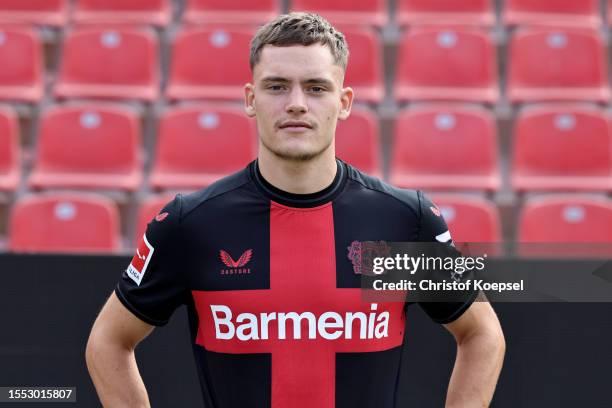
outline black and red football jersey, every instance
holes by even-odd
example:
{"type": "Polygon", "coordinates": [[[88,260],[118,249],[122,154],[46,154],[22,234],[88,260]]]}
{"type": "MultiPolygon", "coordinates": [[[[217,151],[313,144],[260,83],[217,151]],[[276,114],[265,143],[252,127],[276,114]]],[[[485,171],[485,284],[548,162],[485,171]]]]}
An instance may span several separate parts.
{"type": "MultiPolygon", "coordinates": [[[[318,193],[297,195],[281,191],[262,178],[255,160],[243,170],[193,194],[176,196],[149,225],[133,259],[117,285],[116,294],[125,306],[143,321],[153,325],[164,325],[178,306],[187,304],[194,350],[205,406],[221,408],[271,407],[275,408],[394,407],[396,397],[407,302],[369,303],[361,299],[361,278],[349,255],[355,242],[370,241],[412,242],[423,241],[451,242],[450,234],[437,208],[419,191],[399,189],[373,178],[338,160],[337,174],[332,184],[318,193]]],[[[451,322],[467,309],[476,296],[470,295],[465,302],[420,304],[430,317],[441,324],[451,322]]]]}

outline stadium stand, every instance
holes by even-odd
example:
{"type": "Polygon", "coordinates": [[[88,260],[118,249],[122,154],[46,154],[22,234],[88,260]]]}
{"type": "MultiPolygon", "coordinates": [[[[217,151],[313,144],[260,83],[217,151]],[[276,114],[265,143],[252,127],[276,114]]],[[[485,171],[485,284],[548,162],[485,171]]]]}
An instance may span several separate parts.
{"type": "Polygon", "coordinates": [[[133,191],[139,188],[142,181],[142,168],[140,151],[141,141],[139,120],[134,112],[127,108],[107,105],[80,104],[75,106],[53,106],[43,113],[41,120],[37,159],[29,180],[29,186],[36,189],[51,188],[111,189],[133,191]]]}
{"type": "MultiPolygon", "coordinates": [[[[311,9],[323,13],[346,34],[351,52],[345,84],[355,89],[357,104],[350,119],[338,124],[336,147],[338,156],[375,175],[389,174],[389,182],[439,193],[488,193],[499,208],[504,227],[500,233],[506,241],[515,241],[516,209],[534,193],[612,192],[609,114],[610,89],[605,18],[612,23],[612,1],[582,0],[461,0],[395,0],[389,10],[385,0],[292,0],[186,0],[178,4],[173,0],[0,0],[0,98],[8,104],[0,109],[0,235],[6,232],[10,204],[37,189],[117,190],[138,193],[126,198],[126,213],[136,213],[142,197],[149,197],[152,190],[196,189],[241,166],[254,155],[252,123],[248,126],[248,147],[236,152],[243,139],[235,141],[220,124],[218,130],[205,129],[226,113],[240,129],[247,129],[241,108],[212,103],[243,100],[243,86],[251,77],[248,65],[249,43],[256,27],[283,10],[311,9]],[[139,115],[124,105],[100,104],[100,99],[137,103],[139,115]],[[86,100],[66,106],[57,105],[64,99],[86,100]],[[236,161],[226,168],[216,169],[220,162],[236,161]],[[217,142],[201,144],[202,134],[217,142]]],[[[136,225],[127,218],[122,224],[129,243],[136,225]]]]}
{"type": "Polygon", "coordinates": [[[214,104],[179,107],[165,112],[160,119],[158,139],[154,167],[151,174],[151,186],[156,189],[192,189],[204,187],[224,176],[239,170],[256,157],[256,134],[254,121],[248,119],[240,107],[215,105],[214,104]]]}
{"type": "Polygon", "coordinates": [[[497,81],[496,52],[491,39],[485,32],[475,28],[451,28],[430,26],[416,28],[405,33],[398,50],[398,68],[396,76],[395,96],[398,101],[421,100],[459,100],[492,103],[496,102],[499,96],[497,81]]]}
{"type": "Polygon", "coordinates": [[[171,0],[80,0],[75,2],[72,16],[72,20],[77,23],[95,24],[116,23],[143,24],[149,24],[157,26],[165,26],[171,21],[172,15],[171,0]]]}
{"type": "Polygon", "coordinates": [[[119,215],[115,204],[109,199],[103,196],[88,194],[65,193],[33,195],[22,198],[14,205],[10,218],[9,235],[9,249],[18,252],[96,252],[109,253],[120,249],[119,223],[119,215]]]}
{"type": "Polygon", "coordinates": [[[81,28],[68,32],[64,42],[63,52],[59,77],[55,87],[55,96],[61,98],[96,98],[129,99],[152,101],[159,96],[159,76],[158,43],[155,35],[151,30],[135,28],[115,27],[102,29],[98,28],[81,28]]]}
{"type": "Polygon", "coordinates": [[[204,28],[186,30],[178,35],[174,42],[173,48],[169,82],[165,95],[170,99],[201,99],[205,98],[239,100],[243,98],[243,86],[251,77],[248,63],[251,38],[253,34],[253,30],[249,28],[223,28],[211,26],[204,28]]]}
{"type": "Polygon", "coordinates": [[[500,216],[496,206],[492,202],[481,197],[461,194],[433,194],[432,199],[436,206],[438,207],[452,234],[453,240],[460,243],[493,243],[502,241],[500,216]]]}
{"type": "Polygon", "coordinates": [[[0,22],[5,23],[17,23],[56,26],[64,26],[68,20],[68,12],[69,0],[0,0],[0,22]]]}
{"type": "Polygon", "coordinates": [[[12,191],[16,189],[21,177],[21,164],[19,142],[20,137],[19,130],[19,124],[15,112],[9,106],[0,106],[0,191],[12,191]]]}
{"type": "Polygon", "coordinates": [[[387,9],[385,0],[337,0],[333,1],[323,0],[291,0],[291,10],[308,11],[313,11],[318,13],[328,19],[332,24],[345,25],[349,24],[365,26],[367,25],[381,27],[388,23],[387,9]]]}
{"type": "Polygon", "coordinates": [[[510,51],[508,87],[509,100],[516,103],[525,102],[567,100],[609,102],[610,94],[607,69],[606,54],[601,38],[596,31],[587,29],[553,28],[525,28],[518,31],[513,37],[510,44],[510,51]]]}
{"type": "Polygon", "coordinates": [[[565,196],[541,197],[532,199],[526,203],[521,214],[520,223],[519,242],[612,242],[612,204],[608,199],[566,195],[565,196]]]}
{"type": "Polygon", "coordinates": [[[14,101],[35,103],[40,101],[44,94],[44,69],[43,48],[36,32],[30,28],[5,26],[0,29],[0,99],[14,101]]]}
{"type": "Polygon", "coordinates": [[[381,152],[381,147],[379,129],[376,116],[369,110],[362,108],[353,108],[350,116],[347,120],[339,121],[336,131],[336,156],[355,166],[359,169],[367,173],[377,177],[382,177],[381,152]]]}
{"type": "Polygon", "coordinates": [[[555,105],[532,106],[521,111],[516,120],[514,140],[515,147],[513,160],[512,183],[514,188],[519,191],[530,190],[612,190],[612,136],[609,119],[601,109],[592,106],[570,105],[555,105]]]}
{"type": "Polygon", "coordinates": [[[431,189],[476,189],[494,191],[500,187],[497,153],[497,135],[493,118],[490,112],[484,109],[452,104],[442,104],[417,107],[402,111],[397,119],[391,162],[390,183],[404,187],[431,189]]]}
{"type": "Polygon", "coordinates": [[[469,25],[492,26],[495,22],[495,14],[490,0],[397,0],[398,7],[396,18],[399,25],[403,26],[417,24],[462,24],[469,25]]]}
{"type": "Polygon", "coordinates": [[[599,0],[506,0],[506,4],[503,15],[503,22],[508,25],[541,25],[550,24],[559,26],[578,26],[594,28],[598,28],[601,24],[601,17],[599,11],[599,0]]]}
{"type": "Polygon", "coordinates": [[[239,2],[235,1],[219,0],[187,0],[186,5],[186,10],[184,14],[184,22],[191,24],[262,24],[270,20],[276,15],[280,13],[280,4],[279,0],[243,0],[239,2]]]}
{"type": "Polygon", "coordinates": [[[377,33],[370,29],[365,28],[359,29],[351,28],[341,29],[350,45],[350,63],[347,68],[345,83],[351,86],[355,92],[356,101],[364,102],[381,103],[385,93],[381,67],[382,61],[382,50],[379,42],[377,33]]]}
{"type": "Polygon", "coordinates": [[[533,198],[525,203],[519,221],[518,244],[518,253],[524,256],[543,256],[568,257],[605,255],[608,259],[612,251],[612,208],[612,204],[609,199],[602,197],[597,197],[566,195],[533,198]]]}

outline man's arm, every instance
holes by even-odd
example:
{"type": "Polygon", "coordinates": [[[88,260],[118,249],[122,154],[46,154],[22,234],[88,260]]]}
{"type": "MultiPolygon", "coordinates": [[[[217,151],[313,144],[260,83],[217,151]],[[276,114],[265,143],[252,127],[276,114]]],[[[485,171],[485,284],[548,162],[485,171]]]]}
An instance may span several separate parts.
{"type": "Polygon", "coordinates": [[[446,408],[460,407],[465,408],[488,407],[491,401],[501,369],[505,352],[505,342],[503,333],[497,317],[491,306],[482,295],[455,321],[443,326],[454,336],[457,343],[457,355],[447,394],[446,408]]]}
{"type": "Polygon", "coordinates": [[[134,350],[138,343],[151,333],[154,327],[140,320],[125,308],[113,292],[95,322],[87,344],[86,355],[87,366],[101,402],[105,408],[114,407],[128,407],[133,408],[150,407],[148,396],[136,363],[134,350]]]}

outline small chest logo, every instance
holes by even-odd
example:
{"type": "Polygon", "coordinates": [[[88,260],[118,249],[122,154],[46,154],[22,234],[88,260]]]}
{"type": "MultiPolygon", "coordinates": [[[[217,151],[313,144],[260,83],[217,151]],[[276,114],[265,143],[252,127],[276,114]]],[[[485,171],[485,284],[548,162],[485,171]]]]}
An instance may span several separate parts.
{"type": "Polygon", "coordinates": [[[250,261],[252,257],[253,253],[253,249],[247,249],[240,257],[236,262],[229,253],[223,250],[220,250],[219,255],[220,259],[227,268],[225,269],[221,269],[221,275],[233,275],[250,274],[250,268],[244,268],[250,261]]]}
{"type": "Polygon", "coordinates": [[[354,273],[359,274],[372,275],[373,259],[379,256],[389,256],[391,249],[387,243],[383,241],[367,242],[353,241],[349,247],[347,247],[348,251],[348,258],[352,264],[354,273]]]}

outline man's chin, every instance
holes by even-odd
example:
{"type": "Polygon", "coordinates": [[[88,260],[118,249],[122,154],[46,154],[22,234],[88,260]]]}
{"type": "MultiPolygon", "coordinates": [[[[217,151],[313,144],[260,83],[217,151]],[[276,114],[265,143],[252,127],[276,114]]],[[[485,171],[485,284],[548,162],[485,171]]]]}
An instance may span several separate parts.
{"type": "Polygon", "coordinates": [[[262,147],[269,151],[276,157],[285,161],[302,162],[313,160],[326,152],[332,143],[322,146],[313,146],[308,143],[290,143],[280,146],[270,146],[264,142],[262,147]]]}
{"type": "Polygon", "coordinates": [[[275,150],[277,151],[272,150],[272,153],[277,157],[284,160],[291,161],[300,162],[304,162],[312,160],[321,155],[323,151],[316,152],[308,151],[289,151],[275,150]]]}

